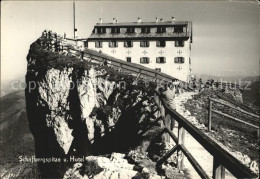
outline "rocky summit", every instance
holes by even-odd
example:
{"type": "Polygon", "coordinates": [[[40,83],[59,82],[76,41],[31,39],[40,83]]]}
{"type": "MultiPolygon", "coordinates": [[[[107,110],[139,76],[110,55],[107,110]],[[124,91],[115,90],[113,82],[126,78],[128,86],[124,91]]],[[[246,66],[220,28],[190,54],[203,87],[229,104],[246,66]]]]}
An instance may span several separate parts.
{"type": "MultiPolygon", "coordinates": [[[[61,162],[39,162],[38,164],[42,177],[63,177],[65,173],[68,175],[68,168],[77,166],[75,163],[98,160],[87,156],[96,155],[109,154],[112,152],[125,152],[131,147],[138,145],[138,127],[141,120],[145,118],[146,111],[152,110],[151,94],[155,86],[150,82],[147,87],[143,82],[137,83],[133,77],[126,74],[117,72],[111,68],[98,66],[98,65],[82,61],[72,56],[66,56],[62,53],[52,52],[43,48],[38,40],[31,45],[29,53],[27,57],[28,63],[26,78],[27,88],[25,89],[26,103],[26,107],[30,129],[35,139],[35,146],[36,158],[43,159],[55,157],[61,159],[61,162]]],[[[129,167],[123,170],[131,170],[125,159],[121,161],[129,167]]],[[[128,175],[132,177],[138,172],[133,171],[128,175]]],[[[109,163],[109,159],[100,157],[103,159],[109,163]]]]}

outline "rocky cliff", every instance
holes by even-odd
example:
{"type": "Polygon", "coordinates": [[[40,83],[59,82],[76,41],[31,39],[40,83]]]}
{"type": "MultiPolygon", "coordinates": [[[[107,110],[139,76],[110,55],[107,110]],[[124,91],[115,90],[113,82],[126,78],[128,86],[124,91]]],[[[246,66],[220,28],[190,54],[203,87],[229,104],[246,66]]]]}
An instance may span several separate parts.
{"type": "Polygon", "coordinates": [[[26,107],[30,128],[35,140],[35,144],[36,158],[45,159],[54,157],[62,159],[61,162],[38,162],[41,173],[43,177],[62,177],[69,166],[72,166],[71,157],[83,157],[91,155],[104,154],[114,151],[123,151],[135,145],[137,141],[138,124],[143,113],[148,107],[147,102],[150,103],[149,95],[153,90],[153,83],[146,86],[143,82],[136,83],[133,77],[123,73],[119,73],[108,67],[101,67],[94,64],[82,61],[75,57],[71,56],[66,56],[61,52],[51,52],[41,45],[40,38],[36,42],[31,45],[27,58],[28,64],[27,68],[26,81],[27,86],[25,90],[26,100],[26,107]]]}

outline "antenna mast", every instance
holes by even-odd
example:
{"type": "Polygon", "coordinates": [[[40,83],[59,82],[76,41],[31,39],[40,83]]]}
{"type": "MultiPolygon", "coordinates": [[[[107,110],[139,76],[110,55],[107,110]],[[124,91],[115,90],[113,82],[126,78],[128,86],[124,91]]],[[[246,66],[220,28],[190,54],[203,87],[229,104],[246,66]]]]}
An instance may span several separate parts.
{"type": "Polygon", "coordinates": [[[73,2],[73,21],[74,25],[73,30],[74,38],[75,40],[75,33],[77,30],[75,27],[75,0],[73,2]]]}

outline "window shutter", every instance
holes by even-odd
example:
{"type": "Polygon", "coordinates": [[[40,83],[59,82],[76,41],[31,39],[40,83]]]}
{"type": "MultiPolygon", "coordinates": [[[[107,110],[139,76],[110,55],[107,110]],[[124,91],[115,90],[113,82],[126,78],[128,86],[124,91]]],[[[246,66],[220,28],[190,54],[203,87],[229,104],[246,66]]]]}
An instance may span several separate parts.
{"type": "Polygon", "coordinates": [[[181,63],[184,63],[184,57],[181,58],[181,63]]]}
{"type": "Polygon", "coordinates": [[[140,58],[140,63],[142,63],[142,58],[140,58]]]}
{"type": "Polygon", "coordinates": [[[143,47],[143,41],[140,41],[140,47],[143,47]]]}
{"type": "Polygon", "coordinates": [[[164,39],[162,42],[162,47],[165,47],[166,45],[166,41],[164,39]]]}
{"type": "Polygon", "coordinates": [[[160,41],[156,41],[156,46],[159,47],[160,45],[160,41]]]}
{"type": "Polygon", "coordinates": [[[163,62],[166,63],[166,58],[165,56],[163,62]]]}
{"type": "Polygon", "coordinates": [[[115,47],[118,47],[118,43],[119,42],[115,41],[115,47]]]}
{"type": "Polygon", "coordinates": [[[102,41],[98,42],[100,43],[100,47],[102,48],[102,41]]]}
{"type": "Polygon", "coordinates": [[[159,57],[156,57],[156,63],[159,63],[159,57]]]}
{"type": "Polygon", "coordinates": [[[131,47],[133,47],[133,42],[131,40],[131,47]]]}
{"type": "Polygon", "coordinates": [[[95,45],[95,47],[98,47],[98,42],[96,40],[95,45]]]}
{"type": "Polygon", "coordinates": [[[124,41],[124,47],[127,47],[127,41],[124,41]]]}

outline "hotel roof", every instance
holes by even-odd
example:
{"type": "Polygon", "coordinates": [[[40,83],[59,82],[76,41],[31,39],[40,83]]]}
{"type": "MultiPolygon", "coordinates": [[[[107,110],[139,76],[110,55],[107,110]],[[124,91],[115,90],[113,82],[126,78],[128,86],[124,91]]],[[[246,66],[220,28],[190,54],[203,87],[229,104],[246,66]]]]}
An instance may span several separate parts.
{"type": "Polygon", "coordinates": [[[116,23],[97,23],[95,27],[110,27],[117,26],[121,27],[142,26],[168,26],[185,25],[190,25],[193,23],[190,21],[162,21],[164,22],[158,21],[160,22],[124,22],[118,23],[120,22],[116,23]]]}
{"type": "Polygon", "coordinates": [[[168,40],[173,40],[182,38],[182,39],[186,40],[190,38],[192,42],[192,22],[190,21],[167,21],[163,22],[159,21],[160,22],[134,22],[114,23],[97,23],[97,25],[93,28],[102,27],[119,27],[124,28],[131,27],[140,28],[144,26],[149,26],[147,27],[155,28],[159,26],[171,27],[178,26],[187,26],[187,31],[178,33],[176,32],[167,32],[167,31],[163,33],[151,33],[153,32],[147,33],[98,33],[94,33],[94,30],[88,39],[89,40],[108,40],[112,39],[123,40],[127,39],[131,40],[150,39],[161,39],[165,38],[168,40]]]}

